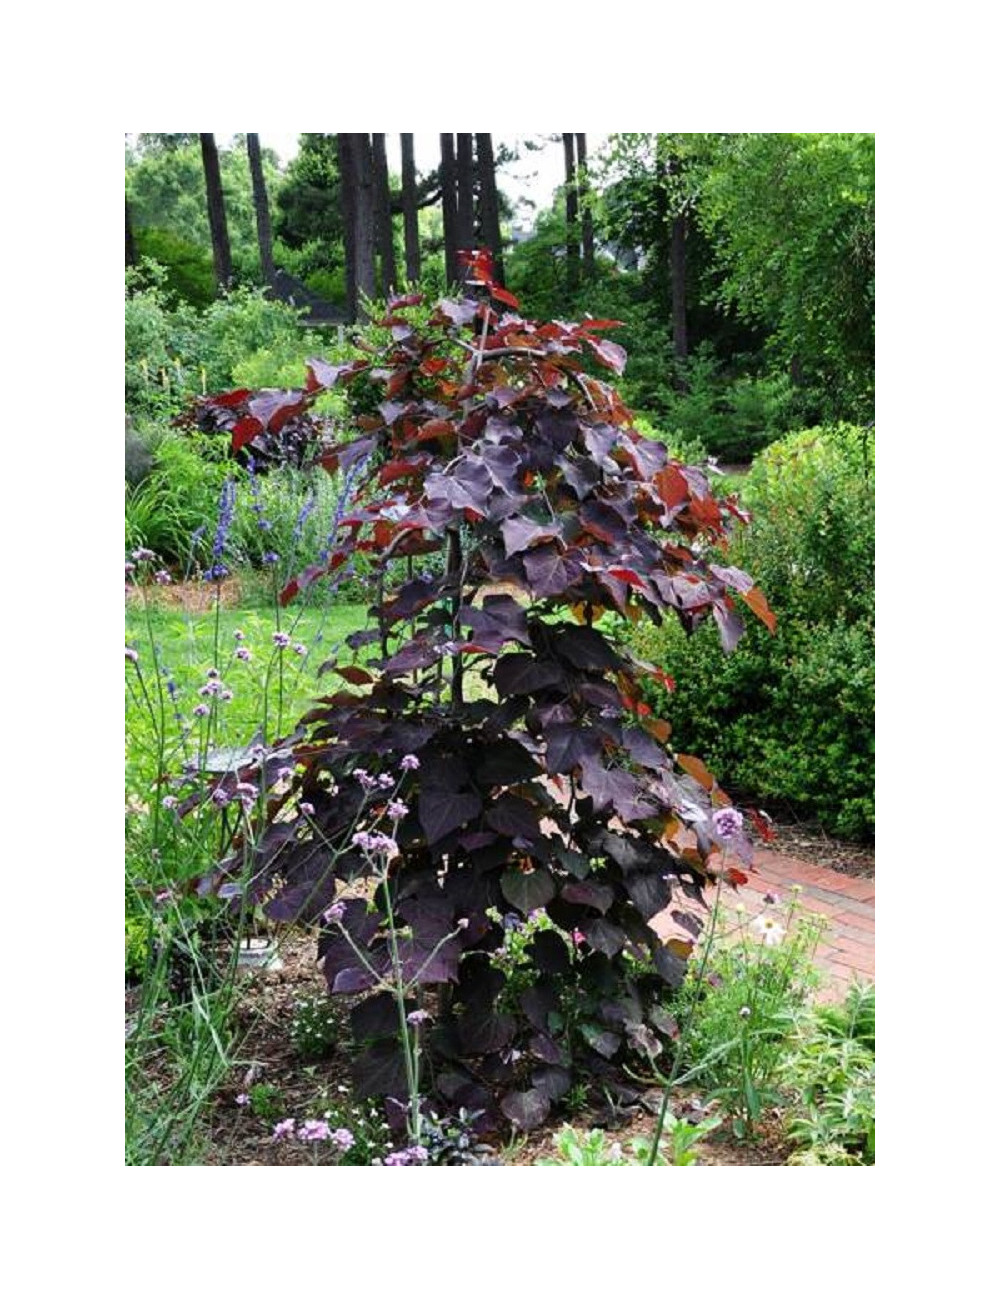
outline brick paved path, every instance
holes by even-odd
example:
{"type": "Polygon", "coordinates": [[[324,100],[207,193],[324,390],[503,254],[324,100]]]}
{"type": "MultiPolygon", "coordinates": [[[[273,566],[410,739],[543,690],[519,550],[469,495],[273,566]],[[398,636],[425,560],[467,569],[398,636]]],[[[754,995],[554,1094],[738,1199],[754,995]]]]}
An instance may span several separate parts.
{"type": "Polygon", "coordinates": [[[785,904],[794,884],[801,885],[800,903],[803,911],[821,915],[827,920],[827,928],[817,950],[816,964],[827,977],[827,984],[818,996],[821,1001],[835,1000],[842,996],[854,977],[873,982],[875,975],[875,879],[855,878],[759,847],[754,854],[755,871],[750,874],[750,883],[740,889],[738,897],[728,890],[730,905],[740,900],[752,914],[762,907],[764,894],[770,890],[785,904]]]}

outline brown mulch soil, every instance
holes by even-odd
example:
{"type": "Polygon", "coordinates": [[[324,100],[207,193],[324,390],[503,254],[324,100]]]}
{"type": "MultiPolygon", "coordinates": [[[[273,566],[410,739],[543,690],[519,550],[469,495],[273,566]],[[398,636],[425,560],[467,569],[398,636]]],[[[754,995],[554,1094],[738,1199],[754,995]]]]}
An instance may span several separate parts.
{"type": "MultiPolygon", "coordinates": [[[[310,1163],[308,1151],[299,1142],[279,1143],[270,1137],[275,1120],[291,1115],[298,1120],[321,1117],[325,1109],[350,1099],[350,1060],[337,1052],[318,1062],[304,1062],[292,1044],[290,1029],[296,1002],[307,995],[325,993],[325,983],[315,961],[315,937],[291,932],[281,942],[282,969],[245,971],[237,1021],[244,1034],[238,1050],[240,1064],[207,1111],[198,1163],[211,1166],[301,1165],[310,1163]],[[277,1090],[276,1115],[266,1120],[236,1104],[236,1097],[256,1085],[270,1085],[277,1090]]],[[[611,1109],[603,1101],[557,1119],[512,1144],[507,1133],[485,1135],[500,1163],[527,1166],[554,1154],[553,1136],[566,1121],[582,1132],[598,1126],[627,1151],[632,1138],[652,1135],[662,1094],[651,1088],[634,1107],[611,1109]]],[[[793,1148],[783,1133],[779,1115],[766,1116],[753,1144],[737,1141],[724,1125],[698,1143],[698,1161],[705,1165],[783,1165],[793,1148]]],[[[680,1117],[698,1118],[698,1102],[689,1088],[678,1090],[672,1108],[680,1117]]],[[[350,1042],[348,999],[330,1000],[342,1042],[350,1042]]]]}
{"type": "Polygon", "coordinates": [[[875,846],[834,839],[829,836],[816,823],[798,822],[776,818],[773,825],[775,840],[767,846],[770,850],[803,860],[813,865],[822,866],[852,877],[875,878],[875,846]]]}
{"type": "MultiPolygon", "coordinates": [[[[132,583],[126,583],[125,594],[127,604],[137,602],[145,595],[153,605],[171,609],[177,609],[192,613],[208,612],[215,609],[217,594],[217,584],[212,582],[185,581],[162,586],[147,584],[141,590],[132,583]]],[[[223,608],[236,608],[241,604],[242,593],[239,580],[231,576],[218,585],[218,594],[223,608]]]]}

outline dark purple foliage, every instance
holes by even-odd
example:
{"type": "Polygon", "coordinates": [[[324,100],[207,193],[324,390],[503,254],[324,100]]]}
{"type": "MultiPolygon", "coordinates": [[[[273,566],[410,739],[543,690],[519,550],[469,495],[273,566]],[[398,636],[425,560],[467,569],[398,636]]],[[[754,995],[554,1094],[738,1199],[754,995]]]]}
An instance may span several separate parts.
{"type": "MultiPolygon", "coordinates": [[[[420,758],[400,793],[411,812],[396,828],[391,888],[396,925],[409,927],[403,954],[405,975],[439,992],[438,1015],[424,1048],[437,1059],[438,1078],[490,1087],[507,1119],[523,1129],[538,1124],[569,1086],[570,1070],[608,1074],[630,1051],[663,1035],[662,999],[683,975],[684,961],[649,922],[666,909],[694,935],[700,926],[687,902],[718,869],[721,846],[713,836],[710,810],[729,801],[701,765],[664,747],[670,727],[642,702],[641,681],[670,678],[610,639],[605,616],[679,618],[687,628],[715,617],[728,646],[739,636],[738,598],[768,622],[767,602],[747,574],[704,562],[704,542],[722,543],[737,503],[713,498],[704,477],[637,433],[617,393],[585,368],[595,362],[620,374],[625,350],[593,334],[613,322],[535,324],[490,303],[517,304],[493,283],[482,255],[471,264],[483,296],[441,303],[423,330],[392,308],[381,324],[394,338],[381,355],[342,367],[311,361],[304,389],[284,394],[230,394],[202,405],[232,415],[233,447],[260,446],[249,419],[275,437],[308,421],[310,403],[329,386],[364,380],[357,435],[318,457],[330,472],[369,465],[339,519],[328,562],[292,581],[282,595],[286,602],[316,578],[366,553],[383,574],[392,559],[438,557],[397,586],[380,588],[370,632],[350,639],[355,658],[330,661],[343,680],[305,716],[289,740],[296,771],[292,790],[273,798],[258,836],[250,891],[266,912],[286,919],[290,896],[314,920],[365,866],[356,853],[333,856],[355,824],[360,799],[353,768],[397,776],[404,754],[420,758]],[[537,985],[515,998],[491,963],[510,918],[542,910],[554,924],[528,943],[537,985]],[[316,808],[308,822],[294,812],[299,799],[316,808]],[[386,396],[372,405],[373,382],[386,396]]],[[[342,919],[351,941],[333,927],[322,932],[320,954],[331,991],[357,994],[373,985],[355,950],[384,972],[390,964],[382,891],[370,908],[353,898],[342,919]]],[[[399,1088],[399,1059],[387,1015],[357,1064],[356,1082],[372,1093],[399,1088]]]]}

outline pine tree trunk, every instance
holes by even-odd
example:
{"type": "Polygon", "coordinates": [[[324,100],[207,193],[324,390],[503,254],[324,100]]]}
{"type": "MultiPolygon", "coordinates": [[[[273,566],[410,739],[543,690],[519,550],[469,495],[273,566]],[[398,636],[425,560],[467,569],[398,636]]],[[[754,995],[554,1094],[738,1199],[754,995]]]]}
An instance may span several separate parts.
{"type": "Polygon", "coordinates": [[[440,134],[441,150],[442,212],[444,229],[446,278],[449,285],[457,284],[459,278],[457,224],[456,172],[453,134],[440,134]]]}
{"type": "Polygon", "coordinates": [[[345,265],[345,284],[348,318],[351,323],[357,321],[358,307],[355,242],[355,209],[356,203],[353,136],[338,132],[337,139],[340,180],[340,202],[344,239],[345,265]]]}
{"type": "Polygon", "coordinates": [[[567,293],[571,297],[575,295],[579,287],[580,257],[580,246],[578,222],[578,195],[573,133],[563,133],[566,180],[565,184],[566,230],[567,293]]]}
{"type": "Polygon", "coordinates": [[[130,211],[127,197],[125,203],[125,261],[126,267],[134,267],[137,263],[137,258],[133,232],[131,222],[130,211]]]}
{"type": "Polygon", "coordinates": [[[232,282],[232,264],[218,154],[213,134],[200,134],[200,140],[206,187],[206,194],[216,280],[219,291],[224,293],[232,282]]]}
{"type": "Polygon", "coordinates": [[[262,164],[259,135],[255,133],[248,133],[246,138],[252,185],[262,276],[264,283],[269,286],[273,285],[275,273],[273,254],[272,234],[266,187],[262,164]]]}
{"type": "Polygon", "coordinates": [[[364,298],[371,299],[376,296],[376,200],[373,149],[370,134],[355,134],[352,142],[355,186],[354,239],[357,291],[360,307],[364,298]]]}
{"type": "Polygon", "coordinates": [[[595,260],[592,203],[592,194],[587,167],[587,149],[585,133],[577,133],[576,140],[577,165],[582,218],[583,276],[589,282],[595,278],[595,260]]]}
{"type": "Polygon", "coordinates": [[[402,194],[406,271],[407,278],[411,283],[419,280],[421,269],[419,236],[416,197],[416,179],[413,137],[413,133],[401,133],[402,175],[402,194]]]}
{"type": "MultiPolygon", "coordinates": [[[[466,133],[458,133],[457,139],[457,241],[459,250],[473,250],[476,244],[474,224],[475,210],[475,201],[474,197],[475,179],[473,149],[473,135],[466,133]]],[[[465,268],[459,266],[459,279],[465,279],[465,268]]]]}
{"type": "Polygon", "coordinates": [[[395,255],[385,138],[385,134],[372,134],[372,147],[374,175],[377,238],[380,262],[382,294],[387,298],[393,293],[396,283],[395,255]]]}
{"type": "Polygon", "coordinates": [[[495,164],[491,134],[476,134],[476,149],[480,204],[480,223],[483,240],[493,254],[494,276],[499,284],[504,285],[502,242],[499,220],[499,203],[496,185],[495,164]]]}

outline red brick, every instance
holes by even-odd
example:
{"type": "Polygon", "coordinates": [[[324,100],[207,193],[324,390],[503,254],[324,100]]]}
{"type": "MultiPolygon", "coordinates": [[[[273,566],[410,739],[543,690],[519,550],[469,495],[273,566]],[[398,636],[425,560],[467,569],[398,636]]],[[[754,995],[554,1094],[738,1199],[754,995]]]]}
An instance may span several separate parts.
{"type": "Polygon", "coordinates": [[[839,933],[829,936],[827,942],[834,947],[837,951],[845,954],[846,958],[852,960],[856,957],[867,959],[874,963],[874,945],[858,943],[849,939],[839,933]]]}
{"type": "Polygon", "coordinates": [[[844,910],[835,913],[834,920],[854,929],[866,931],[875,934],[875,921],[874,914],[870,915],[844,910]]]}
{"type": "Polygon", "coordinates": [[[842,877],[837,891],[857,900],[874,904],[875,900],[875,884],[873,880],[857,878],[842,877]]]}

